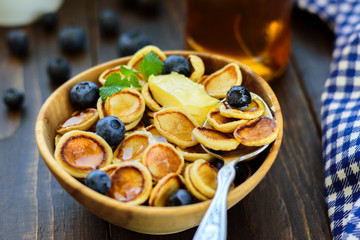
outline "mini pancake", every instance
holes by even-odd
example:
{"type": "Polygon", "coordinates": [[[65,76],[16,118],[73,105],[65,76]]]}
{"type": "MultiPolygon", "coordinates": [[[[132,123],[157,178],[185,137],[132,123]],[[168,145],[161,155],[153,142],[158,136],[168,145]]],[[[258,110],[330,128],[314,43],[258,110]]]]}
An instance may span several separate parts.
{"type": "Polygon", "coordinates": [[[152,176],[153,180],[158,181],[165,176],[170,173],[175,173],[179,174],[184,166],[184,160],[181,154],[171,144],[167,143],[158,142],[149,146],[145,151],[143,155],[143,160],[144,165],[148,168],[152,176]]]}
{"type": "Polygon", "coordinates": [[[194,163],[192,163],[188,165],[187,166],[184,173],[185,184],[188,191],[195,197],[199,200],[201,201],[205,201],[210,199],[197,190],[193,184],[192,179],[190,175],[191,168],[193,167],[194,163]]]}
{"type": "Polygon", "coordinates": [[[98,115],[99,117],[98,111],[94,108],[88,108],[86,109],[81,111],[77,111],[73,113],[71,117],[59,125],[57,129],[57,133],[61,134],[65,134],[67,132],[74,130],[84,130],[82,131],[88,130],[98,119],[98,115]]]}
{"type": "Polygon", "coordinates": [[[201,193],[205,196],[209,198],[213,198],[215,194],[217,186],[217,175],[218,171],[216,168],[206,161],[202,159],[198,159],[200,160],[195,161],[189,172],[193,186],[201,193]]]}
{"type": "Polygon", "coordinates": [[[208,76],[209,75],[204,75],[196,82],[199,84],[205,85],[204,84],[204,83],[206,80],[208,76]]]}
{"type": "Polygon", "coordinates": [[[94,124],[88,129],[86,130],[90,132],[96,133],[96,127],[99,120],[99,117],[94,124]]]}
{"type": "Polygon", "coordinates": [[[196,139],[192,137],[192,132],[195,127],[199,126],[196,120],[192,116],[181,109],[176,107],[168,107],[170,108],[165,108],[155,113],[154,118],[154,124],[159,133],[163,136],[169,141],[183,148],[190,147],[196,145],[197,143],[196,139]]]}
{"type": "Polygon", "coordinates": [[[138,205],[144,203],[149,198],[152,188],[152,183],[151,174],[145,166],[138,162],[134,162],[132,163],[122,164],[118,166],[115,170],[111,175],[111,180],[112,184],[107,194],[111,197],[119,201],[126,203],[130,205],[138,205]]]}
{"type": "Polygon", "coordinates": [[[134,120],[134,121],[128,123],[124,123],[126,131],[129,131],[137,127],[141,121],[142,120],[142,116],[140,117],[139,118],[134,120]]]}
{"type": "Polygon", "coordinates": [[[212,97],[220,99],[226,97],[226,95],[228,91],[232,86],[237,85],[241,85],[242,81],[242,75],[240,69],[238,65],[234,63],[230,63],[225,66],[219,70],[209,75],[203,83],[205,89],[208,93],[212,97]]]}
{"type": "Polygon", "coordinates": [[[195,82],[199,81],[203,75],[205,71],[205,67],[202,59],[196,55],[190,55],[189,54],[188,59],[193,70],[189,78],[195,82]]]}
{"type": "Polygon", "coordinates": [[[105,109],[104,102],[103,103],[100,96],[97,102],[97,110],[99,115],[99,119],[101,119],[107,116],[105,109]]]}
{"type": "Polygon", "coordinates": [[[225,117],[231,118],[246,119],[254,119],[261,116],[264,112],[265,110],[265,106],[263,102],[259,99],[255,98],[253,98],[251,102],[247,107],[241,108],[234,108],[229,105],[226,101],[225,99],[220,102],[219,111],[220,109],[220,114],[225,117]]]}
{"type": "MultiPolygon", "coordinates": [[[[144,56],[152,51],[157,55],[162,62],[164,62],[167,57],[166,56],[164,52],[157,47],[152,45],[148,45],[138,50],[129,61],[127,65],[128,66],[137,70],[140,70],[140,63],[143,59],[144,56]]],[[[145,79],[145,75],[141,78],[145,79]]]]}
{"type": "MultiPolygon", "coordinates": [[[[155,123],[154,118],[150,117],[149,116],[148,121],[150,125],[154,125],[154,121],[155,123]]],[[[146,113],[149,114],[149,112],[146,113]]]]}
{"type": "Polygon", "coordinates": [[[105,84],[106,78],[112,74],[112,73],[116,73],[120,74],[120,66],[116,66],[116,67],[109,69],[107,69],[101,73],[98,79],[99,82],[103,85],[105,84]]]}
{"type": "Polygon", "coordinates": [[[234,130],[241,124],[248,122],[248,120],[239,119],[235,118],[228,118],[221,115],[220,110],[215,110],[208,113],[208,115],[207,120],[209,124],[217,130],[221,132],[228,133],[233,133],[234,130]]]}
{"type": "Polygon", "coordinates": [[[164,177],[156,184],[151,193],[149,199],[149,205],[152,206],[158,206],[162,207],[168,205],[168,200],[171,194],[177,190],[179,189],[183,189],[185,188],[185,184],[183,178],[179,175],[175,173],[170,173],[164,177]]]}
{"type": "Polygon", "coordinates": [[[161,110],[162,106],[159,104],[154,100],[150,90],[149,87],[148,83],[146,83],[142,88],[141,92],[144,98],[146,105],[150,110],[155,112],[161,110]]]}
{"type": "Polygon", "coordinates": [[[196,146],[185,148],[181,148],[177,146],[176,149],[183,155],[185,160],[191,162],[193,162],[199,159],[203,159],[207,161],[212,161],[214,158],[202,148],[200,144],[194,145],[196,146]]]}
{"type": "Polygon", "coordinates": [[[144,131],[145,127],[151,125],[153,121],[152,122],[153,118],[148,116],[148,112],[150,111],[151,113],[151,110],[150,109],[146,107],[145,110],[145,111],[142,117],[141,121],[144,125],[144,129],[143,129],[144,131]]]}
{"type": "Polygon", "coordinates": [[[93,171],[93,170],[102,168],[111,163],[113,157],[113,153],[111,148],[105,140],[99,136],[94,133],[76,130],[73,130],[63,135],[60,140],[56,147],[55,151],[54,156],[57,162],[71,175],[77,178],[85,178],[89,172],[93,171]]]}
{"type": "Polygon", "coordinates": [[[184,167],[183,168],[180,174],[183,178],[185,175],[184,176],[185,172],[185,171],[188,165],[192,164],[192,162],[185,161],[184,167]]]}
{"type": "Polygon", "coordinates": [[[168,143],[168,142],[165,137],[164,137],[157,131],[155,126],[153,125],[151,125],[147,127],[146,126],[145,130],[151,133],[154,138],[157,142],[163,142],[168,143]]]}
{"type": "Polygon", "coordinates": [[[271,118],[265,117],[260,117],[249,122],[238,126],[234,132],[234,136],[242,145],[249,146],[261,146],[269,144],[275,140],[279,131],[279,127],[277,123],[271,118]]]}
{"type": "MultiPolygon", "coordinates": [[[[121,67],[125,67],[126,68],[131,69],[130,67],[123,65],[121,66],[117,66],[113,68],[109,69],[107,69],[104,71],[102,73],[99,77],[98,81],[103,85],[105,85],[106,79],[108,77],[113,73],[117,73],[121,75],[121,76],[125,76],[121,73],[121,67]]],[[[137,74],[135,75],[139,77],[139,80],[140,85],[143,85],[145,82],[139,76],[139,74],[137,74]]]]}
{"type": "Polygon", "coordinates": [[[105,106],[106,114],[118,117],[123,123],[129,123],[141,118],[145,110],[145,102],[143,97],[137,90],[126,88],[121,91],[114,94],[106,99],[105,106]]]}
{"type": "Polygon", "coordinates": [[[119,166],[119,164],[110,164],[106,166],[105,167],[98,169],[103,171],[106,172],[110,177],[111,175],[119,166]]]}
{"type": "Polygon", "coordinates": [[[138,131],[145,131],[145,125],[142,121],[141,122],[142,118],[139,123],[134,127],[128,130],[126,128],[126,124],[125,127],[126,131],[125,136],[126,136],[138,131]]]}
{"type": "Polygon", "coordinates": [[[55,137],[55,138],[54,142],[55,146],[56,147],[60,140],[63,135],[61,134],[57,134],[55,137]]]}
{"type": "Polygon", "coordinates": [[[233,135],[227,133],[223,133],[214,129],[212,129],[204,127],[198,127],[193,130],[193,135],[197,140],[199,143],[208,148],[219,151],[228,151],[236,149],[240,142],[235,139],[233,135]]]}
{"type": "Polygon", "coordinates": [[[154,118],[154,116],[156,112],[150,111],[146,111],[147,116],[150,118],[154,118]]]}
{"type": "Polygon", "coordinates": [[[119,145],[114,152],[114,157],[112,161],[114,163],[119,163],[136,161],[140,161],[145,150],[148,146],[154,143],[155,143],[155,139],[153,137],[149,132],[143,131],[139,131],[131,134],[125,137],[124,139],[119,145]]]}

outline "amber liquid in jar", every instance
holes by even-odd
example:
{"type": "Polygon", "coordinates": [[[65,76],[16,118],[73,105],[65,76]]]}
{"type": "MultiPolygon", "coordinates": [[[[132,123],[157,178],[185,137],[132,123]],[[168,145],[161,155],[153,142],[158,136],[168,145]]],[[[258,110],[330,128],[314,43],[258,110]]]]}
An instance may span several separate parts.
{"type": "Polygon", "coordinates": [[[292,0],[187,0],[187,21],[185,31],[185,40],[186,48],[192,50],[217,54],[232,58],[241,62],[247,65],[266,80],[270,80],[280,75],[286,68],[289,56],[291,39],[290,24],[292,0]]]}

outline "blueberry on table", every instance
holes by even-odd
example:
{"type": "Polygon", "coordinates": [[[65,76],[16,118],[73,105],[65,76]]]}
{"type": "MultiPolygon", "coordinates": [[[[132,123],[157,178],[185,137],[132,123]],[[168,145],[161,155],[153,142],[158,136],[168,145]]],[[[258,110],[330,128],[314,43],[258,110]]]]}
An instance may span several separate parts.
{"type": "Polygon", "coordinates": [[[57,23],[57,17],[55,13],[45,13],[41,18],[41,23],[44,27],[44,28],[48,30],[52,30],[56,27],[57,23]]]}
{"type": "Polygon", "coordinates": [[[104,34],[109,35],[114,34],[118,32],[119,28],[118,14],[113,10],[108,9],[101,11],[99,17],[99,21],[100,31],[104,34]]]}
{"type": "Polygon", "coordinates": [[[168,206],[179,206],[188,205],[193,203],[192,196],[187,190],[183,189],[181,189],[174,191],[169,197],[168,202],[168,206]]]}
{"type": "Polygon", "coordinates": [[[71,70],[70,64],[69,64],[67,60],[61,57],[55,57],[48,62],[47,68],[47,72],[51,80],[55,82],[63,82],[69,79],[70,78],[71,70]]]}
{"type": "Polygon", "coordinates": [[[248,106],[251,102],[252,100],[251,95],[249,91],[246,87],[242,86],[232,86],[230,90],[228,91],[226,96],[226,100],[229,105],[233,107],[237,107],[239,108],[248,106]]]}
{"type": "Polygon", "coordinates": [[[79,26],[71,25],[73,26],[67,26],[61,29],[58,36],[60,45],[63,50],[67,52],[78,52],[84,49],[85,48],[86,36],[84,29],[79,26]]]}
{"type": "Polygon", "coordinates": [[[151,44],[151,42],[146,34],[138,31],[136,30],[130,30],[121,34],[118,39],[118,51],[120,56],[124,56],[133,55],[135,52],[144,47],[151,44]]]}
{"type": "Polygon", "coordinates": [[[100,136],[111,146],[115,146],[119,145],[124,138],[126,129],[125,130],[125,126],[121,120],[114,116],[108,116],[99,120],[96,126],[96,134],[100,136]]]}
{"type": "Polygon", "coordinates": [[[3,96],[3,101],[9,110],[15,110],[20,109],[24,101],[24,93],[17,89],[13,88],[8,88],[10,89],[5,90],[3,96]]]}
{"type": "Polygon", "coordinates": [[[6,41],[7,39],[7,45],[11,53],[15,55],[23,55],[27,52],[29,43],[28,37],[25,31],[17,29],[16,29],[9,31],[7,34],[6,41]]]}
{"type": "Polygon", "coordinates": [[[106,194],[109,189],[110,189],[111,185],[111,180],[108,174],[104,171],[99,170],[95,170],[95,171],[90,172],[87,176],[85,180],[85,185],[94,190],[102,194],[106,194]]]}
{"type": "Polygon", "coordinates": [[[71,89],[70,94],[71,101],[75,107],[82,109],[93,107],[95,107],[98,99],[99,97],[99,87],[94,83],[89,81],[85,81],[77,84],[71,89]]]}
{"type": "Polygon", "coordinates": [[[188,60],[184,57],[180,55],[172,55],[168,57],[167,57],[165,61],[164,62],[163,71],[162,69],[162,74],[168,74],[172,72],[177,72],[177,73],[185,75],[187,77],[191,76],[190,75],[190,64],[188,60]]]}

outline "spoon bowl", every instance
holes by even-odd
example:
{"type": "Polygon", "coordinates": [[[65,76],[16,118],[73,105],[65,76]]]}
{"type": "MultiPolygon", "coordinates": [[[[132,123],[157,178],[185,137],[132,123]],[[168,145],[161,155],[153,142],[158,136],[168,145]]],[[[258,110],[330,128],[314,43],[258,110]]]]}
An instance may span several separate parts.
{"type": "MultiPolygon", "coordinates": [[[[227,210],[226,201],[230,185],[233,181],[235,176],[235,165],[240,162],[252,160],[266,149],[269,145],[269,144],[261,146],[252,147],[241,145],[241,143],[237,149],[230,151],[216,151],[208,148],[201,144],[202,148],[208,153],[220,160],[224,161],[224,165],[218,173],[217,178],[218,185],[213,199],[199,226],[193,240],[204,240],[208,239],[221,240],[226,240],[227,218],[227,210]]],[[[266,112],[262,114],[273,119],[273,115],[266,103],[261,97],[251,92],[252,98],[258,98],[264,103],[266,112]]],[[[209,123],[206,121],[203,127],[211,127],[209,123]]]]}

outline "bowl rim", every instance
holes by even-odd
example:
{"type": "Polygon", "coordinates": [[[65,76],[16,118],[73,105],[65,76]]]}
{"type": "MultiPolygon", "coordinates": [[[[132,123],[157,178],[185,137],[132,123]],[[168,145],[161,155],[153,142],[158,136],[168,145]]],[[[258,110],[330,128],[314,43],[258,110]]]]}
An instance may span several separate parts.
{"type": "MultiPolygon", "coordinates": [[[[118,65],[117,63],[130,60],[131,56],[127,56],[102,63],[92,67],[74,76],[55,90],[46,100],[39,111],[35,126],[35,136],[37,145],[43,159],[49,170],[63,188],[74,198],[79,202],[78,197],[86,196],[90,198],[98,204],[105,205],[114,209],[124,211],[129,211],[134,213],[149,214],[156,214],[159,216],[167,216],[181,212],[184,215],[193,213],[195,209],[198,211],[206,211],[212,199],[184,206],[170,207],[152,207],[141,205],[131,205],[121,202],[99,193],[89,188],[65,171],[57,162],[47,147],[45,136],[46,133],[44,120],[46,122],[45,114],[50,105],[52,98],[60,92],[64,88],[73,86],[76,81],[86,75],[91,71],[98,70],[107,66],[109,68],[118,65]],[[61,179],[69,186],[66,187],[58,181],[61,179]]],[[[193,51],[181,50],[172,50],[168,51],[163,51],[167,56],[176,54],[187,55],[194,54],[202,57],[215,58],[225,62],[233,62],[239,65],[245,71],[262,82],[262,86],[270,96],[275,96],[270,100],[276,108],[276,119],[280,127],[278,135],[271,148],[275,148],[275,151],[270,151],[258,169],[244,182],[239,186],[235,188],[228,194],[227,205],[228,209],[240,201],[239,196],[245,196],[257,186],[267,173],[274,162],[279,151],[283,136],[283,119],[279,103],[273,91],[267,82],[258,75],[253,72],[251,68],[235,60],[221,56],[212,54],[193,51]]]]}

